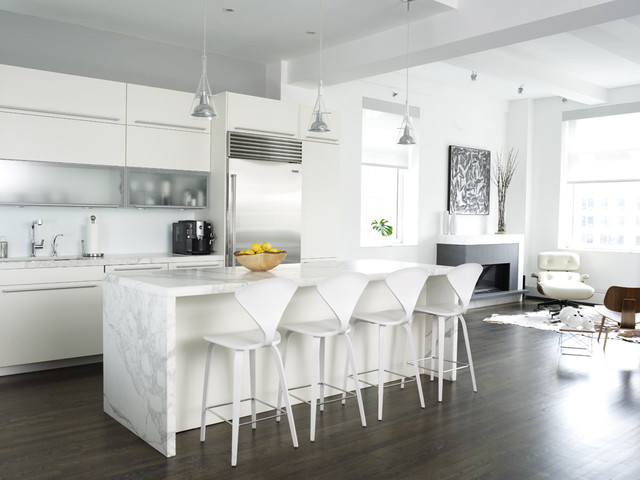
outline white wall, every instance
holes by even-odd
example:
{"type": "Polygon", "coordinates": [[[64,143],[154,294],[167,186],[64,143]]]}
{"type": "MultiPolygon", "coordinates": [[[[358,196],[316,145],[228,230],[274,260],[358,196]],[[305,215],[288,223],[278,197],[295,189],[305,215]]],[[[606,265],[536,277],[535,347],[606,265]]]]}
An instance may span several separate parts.
{"type": "MultiPolygon", "coordinates": [[[[37,240],[45,239],[45,249],[37,251],[37,256],[51,256],[50,244],[56,234],[61,233],[65,235],[58,240],[58,255],[81,255],[81,240],[86,238],[85,229],[90,220],[90,215],[95,215],[100,226],[100,248],[104,254],[136,253],[165,253],[171,251],[171,223],[195,218],[192,210],[161,210],[113,209],[109,208],[95,209],[72,207],[63,208],[57,207],[17,207],[0,207],[0,238],[5,237],[9,244],[9,257],[24,257],[30,254],[31,221],[38,219],[43,219],[43,225],[37,227],[37,240]]],[[[215,248],[222,246],[222,242],[216,239],[215,248]]]]}
{"type": "MultiPolygon", "coordinates": [[[[410,93],[410,104],[420,108],[418,144],[420,151],[420,175],[418,244],[413,246],[371,247],[361,248],[359,234],[360,200],[361,122],[362,96],[404,104],[404,93],[393,98],[392,91],[403,92],[403,75],[390,75],[324,88],[324,97],[328,110],[339,110],[341,115],[341,140],[342,151],[339,194],[341,209],[330,214],[339,215],[341,227],[340,258],[377,258],[435,263],[436,237],[441,227],[441,213],[447,209],[448,175],[448,148],[450,144],[491,150],[493,154],[505,145],[507,103],[474,95],[467,91],[444,86],[416,82],[410,93]]],[[[480,234],[493,233],[496,227],[497,217],[493,214],[489,216],[458,216],[458,233],[480,234]]],[[[316,91],[283,85],[282,99],[301,103],[314,104],[316,91]]],[[[495,212],[495,205],[490,211],[495,212]]]]}
{"type": "MultiPolygon", "coordinates": [[[[534,101],[532,109],[533,119],[533,133],[530,146],[532,157],[529,173],[531,177],[527,182],[531,189],[529,206],[530,214],[525,240],[525,272],[529,288],[535,288],[534,279],[530,278],[530,273],[537,271],[537,253],[541,251],[558,250],[559,216],[558,212],[560,183],[561,155],[561,123],[563,110],[587,108],[582,105],[569,103],[564,104],[557,98],[534,101]]],[[[640,257],[639,253],[623,252],[608,252],[589,250],[576,250],[581,256],[581,272],[591,275],[587,282],[596,289],[596,293],[590,301],[601,302],[608,287],[613,285],[640,286],[640,257]]],[[[640,101],[640,96],[640,86],[610,91],[610,104],[640,101]]]]}

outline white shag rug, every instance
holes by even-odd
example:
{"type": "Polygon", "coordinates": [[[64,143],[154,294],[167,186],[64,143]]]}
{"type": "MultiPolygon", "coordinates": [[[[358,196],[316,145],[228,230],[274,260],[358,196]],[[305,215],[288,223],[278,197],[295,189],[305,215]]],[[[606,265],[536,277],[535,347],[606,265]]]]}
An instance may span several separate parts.
{"type": "MultiPolygon", "coordinates": [[[[498,324],[507,324],[559,332],[560,328],[565,327],[557,318],[552,318],[550,312],[546,310],[541,310],[515,315],[503,315],[495,314],[484,319],[483,322],[498,324]]],[[[636,343],[640,343],[640,330],[632,331],[610,332],[609,339],[620,339],[636,343]]],[[[591,319],[594,323],[596,334],[598,333],[602,319],[593,307],[587,306],[581,306],[580,311],[584,317],[591,319]]],[[[604,328],[615,325],[616,322],[606,321],[604,328]]]]}

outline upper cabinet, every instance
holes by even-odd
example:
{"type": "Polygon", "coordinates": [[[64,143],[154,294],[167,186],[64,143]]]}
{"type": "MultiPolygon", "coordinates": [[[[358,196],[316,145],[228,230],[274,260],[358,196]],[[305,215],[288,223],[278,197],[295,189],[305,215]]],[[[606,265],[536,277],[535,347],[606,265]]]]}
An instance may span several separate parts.
{"type": "Polygon", "coordinates": [[[121,83],[9,66],[0,65],[0,158],[15,160],[26,160],[84,164],[124,166],[126,85],[121,83]]]}
{"type": "Polygon", "coordinates": [[[281,136],[292,138],[298,138],[299,120],[299,109],[298,104],[285,102],[271,99],[227,92],[227,117],[227,130],[264,135],[281,136]]]}
{"type": "Polygon", "coordinates": [[[150,87],[127,84],[127,139],[126,144],[127,166],[132,167],[194,171],[210,171],[210,121],[192,118],[189,114],[190,107],[193,100],[193,94],[189,93],[150,87]]]}
{"type": "Polygon", "coordinates": [[[339,143],[340,139],[340,128],[341,130],[340,113],[332,111],[323,118],[331,131],[325,132],[309,132],[308,129],[311,123],[311,118],[313,111],[313,106],[307,105],[300,105],[300,122],[299,126],[300,130],[300,136],[301,140],[316,141],[330,143],[339,143]]]}

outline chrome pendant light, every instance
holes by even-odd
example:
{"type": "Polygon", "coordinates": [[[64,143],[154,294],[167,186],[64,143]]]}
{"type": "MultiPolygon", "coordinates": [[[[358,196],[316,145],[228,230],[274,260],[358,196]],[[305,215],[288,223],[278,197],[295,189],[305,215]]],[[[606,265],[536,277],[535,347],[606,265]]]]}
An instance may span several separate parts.
{"type": "Polygon", "coordinates": [[[413,136],[413,129],[410,118],[408,96],[409,98],[409,23],[409,16],[410,2],[413,0],[405,0],[407,4],[407,22],[406,55],[406,92],[405,111],[402,123],[400,129],[401,133],[397,143],[401,145],[412,145],[416,143],[413,136]]]}
{"type": "Polygon", "coordinates": [[[323,2],[320,0],[320,56],[319,73],[318,96],[312,114],[308,131],[311,132],[329,132],[330,130],[323,116],[331,113],[326,111],[326,108],[324,104],[322,93],[322,67],[323,45],[323,2]]]}
{"type": "Polygon", "coordinates": [[[207,21],[206,6],[206,0],[203,0],[204,6],[203,48],[202,65],[202,73],[192,105],[191,112],[191,116],[197,118],[202,118],[210,120],[218,115],[213,102],[211,89],[208,81],[207,74],[206,40],[207,21]]]}

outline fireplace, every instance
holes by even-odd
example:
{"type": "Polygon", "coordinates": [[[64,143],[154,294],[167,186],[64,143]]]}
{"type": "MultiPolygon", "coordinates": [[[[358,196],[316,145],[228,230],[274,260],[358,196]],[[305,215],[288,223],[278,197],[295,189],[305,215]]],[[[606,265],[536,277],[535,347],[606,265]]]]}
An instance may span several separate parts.
{"type": "Polygon", "coordinates": [[[520,292],[518,289],[519,243],[471,244],[437,243],[437,264],[454,266],[466,263],[480,263],[484,268],[474,291],[474,299],[483,295],[497,295],[520,292]]]}

